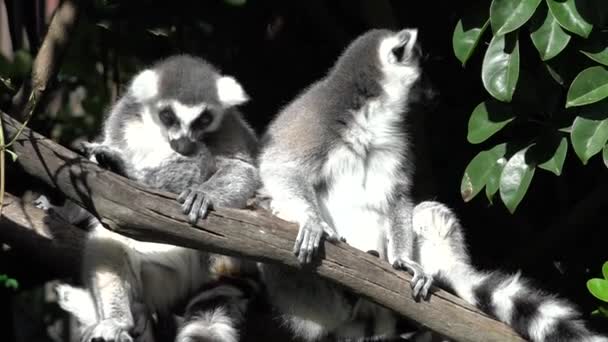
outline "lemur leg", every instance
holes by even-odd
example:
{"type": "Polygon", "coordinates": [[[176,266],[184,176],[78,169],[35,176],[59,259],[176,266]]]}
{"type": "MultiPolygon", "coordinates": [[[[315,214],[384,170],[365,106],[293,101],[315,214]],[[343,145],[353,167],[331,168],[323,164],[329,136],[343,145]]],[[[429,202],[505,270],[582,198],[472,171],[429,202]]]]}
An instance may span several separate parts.
{"type": "Polygon", "coordinates": [[[400,196],[394,209],[393,216],[393,221],[390,225],[388,235],[388,261],[396,268],[406,270],[411,273],[413,277],[411,282],[412,290],[412,294],[415,299],[424,298],[428,298],[428,292],[433,282],[433,278],[431,273],[422,266],[416,255],[416,238],[412,224],[413,208],[414,208],[409,196],[400,196]]]}

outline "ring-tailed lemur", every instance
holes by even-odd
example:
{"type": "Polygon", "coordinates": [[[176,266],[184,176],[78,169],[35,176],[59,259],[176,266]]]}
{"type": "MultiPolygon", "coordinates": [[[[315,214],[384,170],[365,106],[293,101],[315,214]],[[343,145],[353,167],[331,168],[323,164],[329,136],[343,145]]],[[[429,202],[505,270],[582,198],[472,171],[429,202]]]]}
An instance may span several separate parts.
{"type": "MultiPolygon", "coordinates": [[[[131,82],[127,92],[114,106],[105,121],[102,142],[86,144],[86,151],[91,154],[91,159],[147,186],[178,194],[183,211],[192,223],[204,215],[213,206],[243,208],[259,186],[259,177],[254,162],[258,139],[235,107],[249,99],[235,78],[221,75],[216,68],[202,59],[179,54],[166,59],[137,74],[131,82]]],[[[137,241],[115,233],[105,228],[95,219],[84,250],[83,273],[86,291],[66,285],[58,287],[60,305],[75,315],[84,324],[86,341],[129,341],[139,335],[141,341],[146,339],[151,314],[168,312],[175,303],[191,296],[204,284],[233,271],[246,275],[257,273],[255,266],[243,261],[186,248],[156,243],[137,241]]],[[[202,311],[188,311],[184,326],[179,329],[178,342],[209,338],[227,342],[237,341],[236,321],[226,315],[232,310],[240,310],[247,299],[237,295],[245,289],[220,284],[205,291],[199,296],[236,296],[223,307],[212,306],[202,311]]],[[[196,309],[205,308],[198,297],[196,309]]],[[[82,209],[80,218],[92,216],[82,209]]]]}
{"type": "MultiPolygon", "coordinates": [[[[302,263],[309,263],[316,252],[324,235],[331,241],[345,239],[346,243],[364,251],[377,251],[380,257],[395,267],[413,272],[413,297],[426,297],[433,280],[414,259],[414,238],[411,218],[413,203],[410,191],[413,167],[405,121],[412,92],[421,72],[419,65],[420,52],[417,42],[417,29],[407,29],[397,32],[375,29],[360,36],[347,47],[327,76],[312,85],[281,111],[271,123],[264,137],[258,162],[263,185],[260,196],[269,196],[272,213],[282,218],[299,224],[299,231],[293,251],[302,263]]],[[[395,335],[396,317],[386,309],[350,295],[327,282],[312,279],[310,275],[263,264],[259,264],[270,300],[284,315],[285,321],[295,333],[308,340],[316,340],[328,334],[345,337],[382,336],[391,337],[395,335]],[[361,324],[369,319],[374,320],[372,325],[361,324]]]]}
{"type": "Polygon", "coordinates": [[[465,241],[463,230],[456,215],[446,205],[433,201],[425,201],[415,206],[413,214],[413,229],[417,236],[421,263],[426,272],[432,275],[441,284],[453,290],[456,295],[490,315],[507,324],[525,338],[535,342],[551,342],[555,341],[572,342],[607,342],[608,338],[589,331],[580,317],[582,316],[572,304],[565,300],[536,289],[518,272],[514,274],[506,274],[502,272],[484,272],[476,270],[471,264],[465,241]]]}
{"type": "MultiPolygon", "coordinates": [[[[263,184],[262,196],[269,197],[271,210],[284,219],[298,223],[300,227],[294,250],[301,262],[309,262],[317,249],[322,235],[326,235],[333,242],[344,236],[346,243],[364,251],[377,251],[381,257],[397,267],[406,269],[413,273],[413,295],[426,297],[434,277],[444,280],[463,298],[510,324],[523,335],[535,341],[550,341],[553,336],[558,340],[573,341],[588,335],[588,341],[605,341],[603,337],[592,336],[575,318],[574,311],[560,301],[545,300],[538,293],[526,288],[517,276],[509,278],[497,273],[485,274],[474,271],[464,250],[462,237],[457,233],[446,241],[453,249],[440,248],[428,238],[434,228],[443,233],[441,220],[431,218],[442,213],[424,202],[414,210],[410,193],[411,177],[414,167],[404,120],[410,113],[409,102],[421,72],[416,43],[417,31],[413,29],[398,31],[372,30],[357,38],[345,51],[326,77],[314,84],[285,108],[269,126],[258,161],[263,184]],[[518,301],[510,301],[519,290],[524,296],[518,301]]],[[[297,334],[308,340],[316,340],[329,334],[342,338],[391,337],[396,335],[395,318],[391,312],[370,302],[355,298],[337,287],[306,274],[259,263],[270,299],[284,315],[285,322],[297,334]]]]}

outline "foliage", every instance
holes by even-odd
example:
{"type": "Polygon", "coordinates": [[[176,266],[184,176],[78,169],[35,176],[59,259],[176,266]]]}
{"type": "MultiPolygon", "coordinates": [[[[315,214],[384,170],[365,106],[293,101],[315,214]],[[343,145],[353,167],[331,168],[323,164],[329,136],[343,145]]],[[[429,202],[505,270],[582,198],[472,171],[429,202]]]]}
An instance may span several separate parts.
{"type": "Polygon", "coordinates": [[[600,152],[608,168],[608,0],[493,0],[490,5],[484,4],[467,10],[457,24],[453,32],[452,43],[455,56],[465,68],[476,52],[483,55],[481,63],[481,81],[489,96],[473,109],[469,122],[467,139],[472,144],[488,144],[489,148],[483,150],[469,162],[462,178],[461,194],[464,201],[471,201],[485,186],[487,198],[491,202],[497,191],[508,210],[513,213],[524,197],[538,168],[560,176],[570,146],[583,165],[600,152]],[[481,47],[486,41],[485,52],[481,47]]]}
{"type": "Polygon", "coordinates": [[[601,315],[608,318],[608,261],[603,264],[602,271],[603,278],[594,278],[587,281],[587,287],[590,293],[602,302],[597,310],[592,314],[601,315]]]}
{"type": "Polygon", "coordinates": [[[0,274],[0,284],[4,284],[2,285],[6,288],[11,288],[15,290],[16,290],[19,288],[19,284],[17,280],[13,278],[8,277],[6,274],[0,274]]]}

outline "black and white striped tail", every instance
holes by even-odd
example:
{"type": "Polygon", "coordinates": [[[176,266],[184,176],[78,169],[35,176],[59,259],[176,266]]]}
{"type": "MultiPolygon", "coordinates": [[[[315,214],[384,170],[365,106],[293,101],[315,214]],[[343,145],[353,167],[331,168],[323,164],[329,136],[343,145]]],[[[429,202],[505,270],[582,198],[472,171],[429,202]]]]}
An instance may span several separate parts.
{"type": "Polygon", "coordinates": [[[608,337],[591,332],[585,325],[581,315],[572,303],[537,289],[518,272],[514,274],[508,274],[501,272],[480,272],[472,267],[464,239],[462,228],[455,214],[447,207],[439,202],[427,201],[419,204],[415,207],[413,215],[413,225],[419,241],[420,262],[425,270],[454,291],[456,295],[493,317],[509,325],[523,337],[534,342],[608,342],[608,337]]]}

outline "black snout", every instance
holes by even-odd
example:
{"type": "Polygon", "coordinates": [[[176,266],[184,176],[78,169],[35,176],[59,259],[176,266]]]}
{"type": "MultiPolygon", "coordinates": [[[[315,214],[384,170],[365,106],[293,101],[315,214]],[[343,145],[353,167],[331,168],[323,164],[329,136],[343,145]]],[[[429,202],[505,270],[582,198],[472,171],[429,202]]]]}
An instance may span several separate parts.
{"type": "Polygon", "coordinates": [[[185,156],[189,156],[193,154],[196,150],[196,143],[185,137],[181,137],[181,138],[173,140],[170,140],[170,145],[172,149],[181,154],[185,156]]]}

